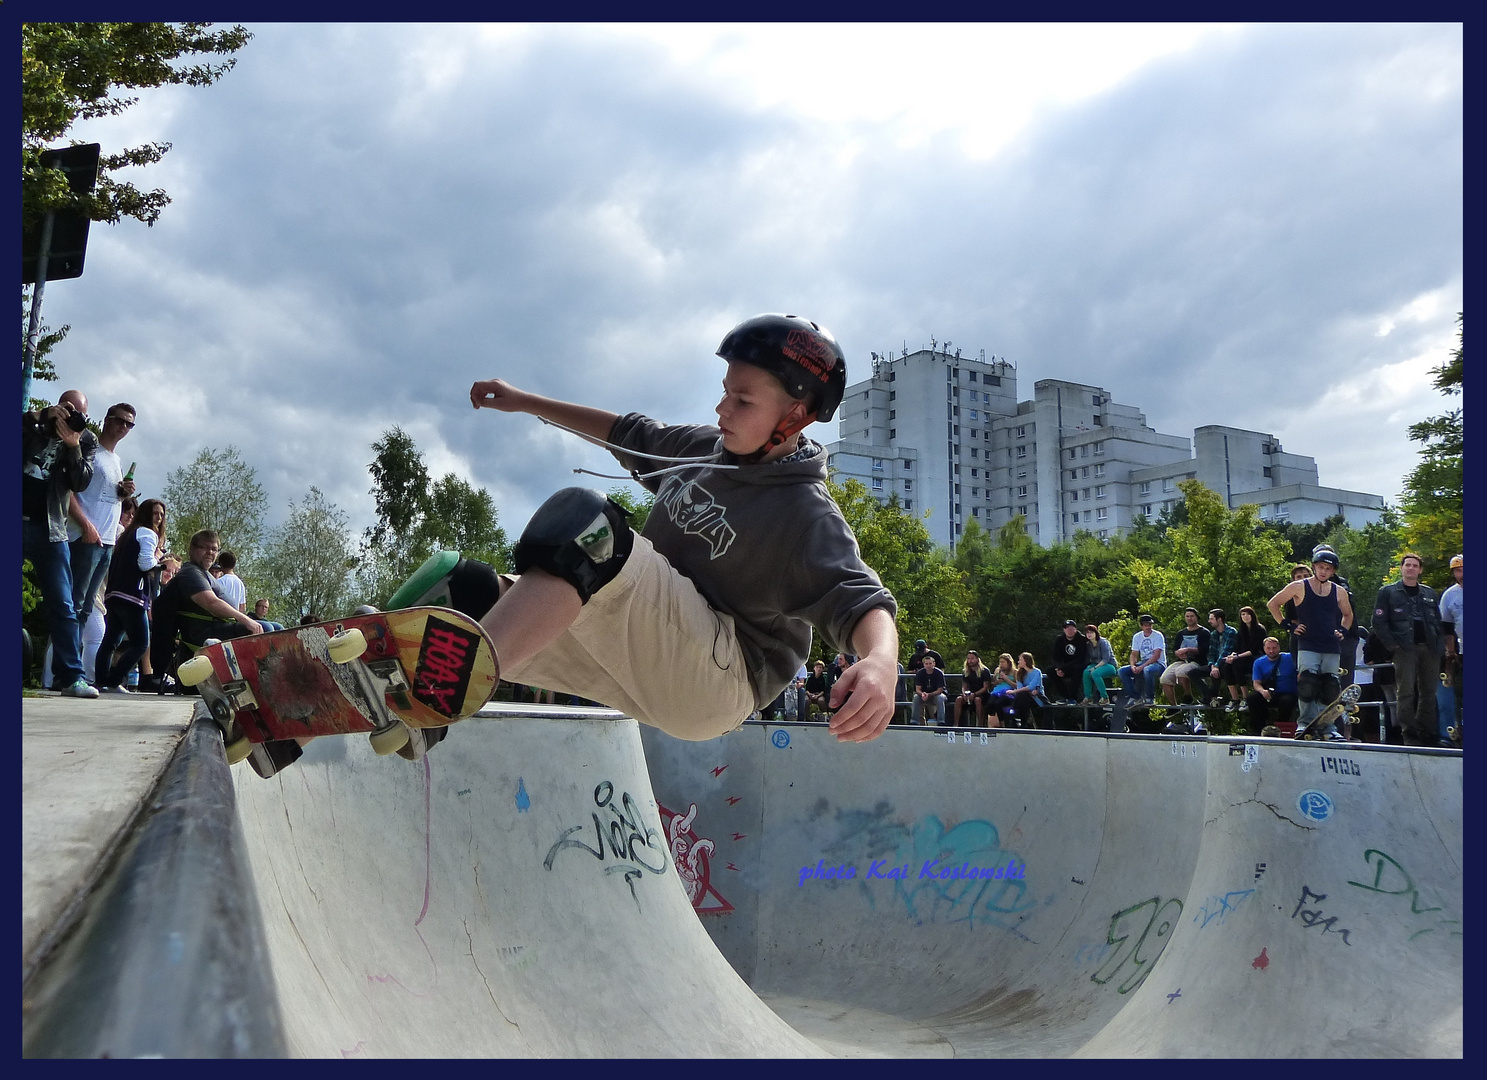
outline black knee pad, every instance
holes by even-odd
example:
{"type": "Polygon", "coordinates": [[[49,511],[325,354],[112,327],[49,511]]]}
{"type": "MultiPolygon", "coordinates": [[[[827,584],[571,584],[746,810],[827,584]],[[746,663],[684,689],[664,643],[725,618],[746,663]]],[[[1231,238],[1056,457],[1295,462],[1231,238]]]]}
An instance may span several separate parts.
{"type": "Polygon", "coordinates": [[[1303,702],[1321,700],[1323,692],[1322,681],[1324,677],[1319,673],[1311,671],[1302,671],[1297,673],[1297,688],[1299,700],[1303,702]]]}
{"type": "Polygon", "coordinates": [[[1336,701],[1340,697],[1342,689],[1339,676],[1334,674],[1318,674],[1318,698],[1322,701],[1329,704],[1336,701]]]}
{"type": "Polygon", "coordinates": [[[596,490],[573,487],[556,492],[536,512],[513,550],[513,560],[516,571],[522,573],[535,566],[573,584],[584,604],[600,588],[618,575],[633,547],[633,534],[626,510],[596,490]]]}

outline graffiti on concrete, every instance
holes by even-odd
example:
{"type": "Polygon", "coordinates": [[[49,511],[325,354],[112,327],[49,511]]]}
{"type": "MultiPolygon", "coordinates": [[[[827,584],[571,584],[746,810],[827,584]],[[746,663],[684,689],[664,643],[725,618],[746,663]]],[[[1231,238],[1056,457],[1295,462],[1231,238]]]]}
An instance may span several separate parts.
{"type": "Polygon", "coordinates": [[[543,866],[550,872],[558,855],[565,850],[574,849],[587,852],[602,863],[611,858],[617,861],[604,869],[605,876],[622,874],[638,907],[640,898],[635,894],[635,881],[640,880],[645,872],[659,875],[664,874],[667,866],[667,848],[660,829],[646,825],[631,793],[623,792],[616,806],[613,782],[605,780],[595,788],[593,798],[596,809],[590,812],[595,836],[594,847],[575,837],[588,827],[584,824],[574,825],[564,830],[550,848],[544,860],[543,866]]]}
{"type": "Polygon", "coordinates": [[[1193,920],[1202,929],[1215,922],[1222,927],[1228,915],[1237,910],[1247,898],[1255,893],[1255,889],[1239,890],[1220,895],[1212,895],[1204,900],[1193,920]]]}
{"type": "Polygon", "coordinates": [[[1163,902],[1159,896],[1154,896],[1115,913],[1111,919],[1106,940],[1114,950],[1105,963],[1091,975],[1091,981],[1104,986],[1120,976],[1116,991],[1123,995],[1139,987],[1149,975],[1156,961],[1164,949],[1183,909],[1182,902],[1174,897],[1163,902]]]}
{"type": "Polygon", "coordinates": [[[723,914],[734,910],[733,905],[720,895],[710,882],[710,861],[716,850],[715,841],[697,835],[693,828],[698,812],[696,803],[690,804],[685,815],[680,815],[658,803],[658,808],[669,845],[671,857],[694,909],[699,915],[723,914]]]}
{"type": "Polygon", "coordinates": [[[1411,934],[1409,940],[1434,932],[1442,932],[1451,937],[1462,937],[1460,920],[1447,918],[1443,906],[1424,906],[1413,877],[1398,860],[1378,849],[1367,849],[1362,855],[1372,874],[1372,883],[1349,880],[1349,885],[1372,892],[1409,900],[1408,916],[1421,916],[1441,912],[1433,921],[1437,925],[1420,928],[1411,934]]]}
{"type": "Polygon", "coordinates": [[[1308,900],[1320,902],[1327,899],[1327,894],[1314,893],[1304,884],[1302,893],[1292,914],[1291,919],[1299,919],[1305,927],[1321,926],[1323,934],[1335,933],[1342,937],[1344,944],[1351,946],[1349,935],[1351,931],[1347,929],[1336,929],[1335,925],[1340,917],[1335,915],[1328,917],[1319,905],[1310,909],[1303,907],[1308,900]]]}

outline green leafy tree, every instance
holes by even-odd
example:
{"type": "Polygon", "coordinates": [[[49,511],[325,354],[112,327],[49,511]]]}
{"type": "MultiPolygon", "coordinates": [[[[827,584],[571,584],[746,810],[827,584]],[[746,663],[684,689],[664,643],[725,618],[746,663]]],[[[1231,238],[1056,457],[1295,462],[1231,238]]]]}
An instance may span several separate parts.
{"type": "Polygon", "coordinates": [[[397,426],[372,445],[375,456],[369,467],[378,522],[365,531],[361,547],[359,590],[372,603],[381,607],[412,571],[437,549],[455,550],[504,570],[510,569],[510,546],[491,496],[450,472],[434,483],[413,438],[397,426]]]}
{"type": "MultiPolygon", "coordinates": [[[[1407,477],[1401,505],[1403,517],[1403,542],[1399,551],[1411,550],[1421,556],[1424,566],[1423,579],[1442,586],[1449,583],[1448,560],[1463,549],[1464,469],[1464,417],[1462,407],[1411,425],[1409,437],[1421,445],[1419,462],[1407,477]]],[[[1450,397],[1464,393],[1464,320],[1458,313],[1458,345],[1447,361],[1433,371],[1435,388],[1450,397]]]]}
{"type": "MultiPolygon", "coordinates": [[[[826,485],[856,537],[863,558],[893,594],[898,604],[897,623],[901,646],[923,637],[946,657],[961,653],[965,647],[964,624],[970,608],[970,596],[961,574],[947,552],[934,546],[922,519],[903,512],[896,496],[881,504],[860,481],[850,479],[840,485],[829,479],[826,485]]],[[[817,639],[812,658],[825,658],[824,645],[817,639]]],[[[904,659],[912,650],[911,646],[902,648],[904,659]]]]}
{"type": "MultiPolygon", "coordinates": [[[[1136,557],[1128,565],[1135,582],[1139,611],[1152,614],[1164,632],[1181,623],[1184,607],[1193,606],[1205,615],[1210,608],[1223,607],[1233,621],[1240,606],[1262,607],[1289,579],[1290,549],[1285,539],[1259,527],[1258,507],[1251,504],[1229,510],[1221,497],[1196,480],[1184,480],[1178,485],[1184,496],[1187,522],[1167,529],[1168,554],[1164,563],[1136,557]]],[[[1113,625],[1112,632],[1122,634],[1127,643],[1135,630],[1113,625]]]]}
{"type": "Polygon", "coordinates": [[[1398,511],[1386,505],[1379,520],[1356,530],[1344,525],[1326,537],[1338,555],[1343,574],[1347,579],[1357,605],[1356,615],[1364,624],[1371,623],[1372,604],[1378,591],[1398,564],[1394,557],[1402,542],[1402,521],[1398,511]]]}
{"type": "Polygon", "coordinates": [[[608,495],[628,512],[631,524],[636,532],[642,532],[655,503],[655,495],[644,488],[642,496],[637,496],[631,488],[615,487],[608,490],[608,495]]]}
{"type": "Polygon", "coordinates": [[[257,481],[256,470],[244,462],[235,446],[230,445],[223,451],[205,447],[190,464],[173,470],[167,475],[163,496],[167,509],[170,550],[185,559],[190,538],[197,530],[210,529],[217,531],[223,549],[234,551],[242,565],[250,562],[260,549],[265,533],[266,491],[257,481]]]}
{"type": "Polygon", "coordinates": [[[1262,530],[1271,532],[1285,540],[1288,545],[1293,564],[1310,565],[1312,552],[1318,544],[1333,541],[1345,525],[1345,517],[1340,514],[1334,514],[1317,523],[1270,522],[1261,526],[1262,530]]]}
{"type": "Polygon", "coordinates": [[[298,504],[292,504],[288,518],[272,535],[257,571],[280,612],[292,623],[309,614],[328,620],[348,613],[354,605],[352,585],[357,558],[347,516],[315,486],[298,504]]]}

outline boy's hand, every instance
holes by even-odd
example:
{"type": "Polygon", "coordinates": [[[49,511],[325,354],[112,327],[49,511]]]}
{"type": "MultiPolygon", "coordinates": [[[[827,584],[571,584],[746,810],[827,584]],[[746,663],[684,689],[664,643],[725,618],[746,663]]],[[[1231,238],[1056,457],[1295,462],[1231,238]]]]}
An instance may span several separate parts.
{"type": "Polygon", "coordinates": [[[470,393],[471,405],[477,409],[484,407],[506,412],[517,412],[522,410],[529,395],[500,379],[492,379],[473,383],[470,393]]]}
{"type": "Polygon", "coordinates": [[[891,654],[876,658],[867,655],[848,668],[832,687],[830,698],[833,708],[839,709],[830,721],[829,729],[840,741],[863,742],[870,741],[881,735],[891,721],[895,707],[894,692],[897,679],[897,665],[891,654]]]}

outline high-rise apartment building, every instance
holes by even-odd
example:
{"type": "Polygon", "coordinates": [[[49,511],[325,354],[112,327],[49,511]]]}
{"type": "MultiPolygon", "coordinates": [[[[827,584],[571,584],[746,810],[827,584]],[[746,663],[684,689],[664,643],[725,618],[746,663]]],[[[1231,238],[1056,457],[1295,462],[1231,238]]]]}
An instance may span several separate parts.
{"type": "Polygon", "coordinates": [[[1137,408],[1116,403],[1102,387],[1054,379],[1037,381],[1032,400],[1017,401],[1016,367],[1001,360],[970,359],[936,350],[921,350],[902,357],[875,359],[871,377],[848,387],[839,412],[839,439],[826,447],[837,479],[858,478],[883,502],[896,493],[906,511],[922,516],[935,543],[952,546],[971,519],[992,531],[1021,513],[1031,536],[1045,546],[1085,530],[1106,538],[1130,528],[1137,514],[1154,519],[1181,497],[1175,484],[1192,476],[1228,499],[1228,505],[1258,504],[1263,518],[1308,523],[1339,513],[1355,528],[1379,518],[1384,499],[1376,495],[1321,487],[1314,458],[1285,453],[1273,435],[1218,425],[1197,428],[1192,439],[1155,432],[1137,408]]]}

